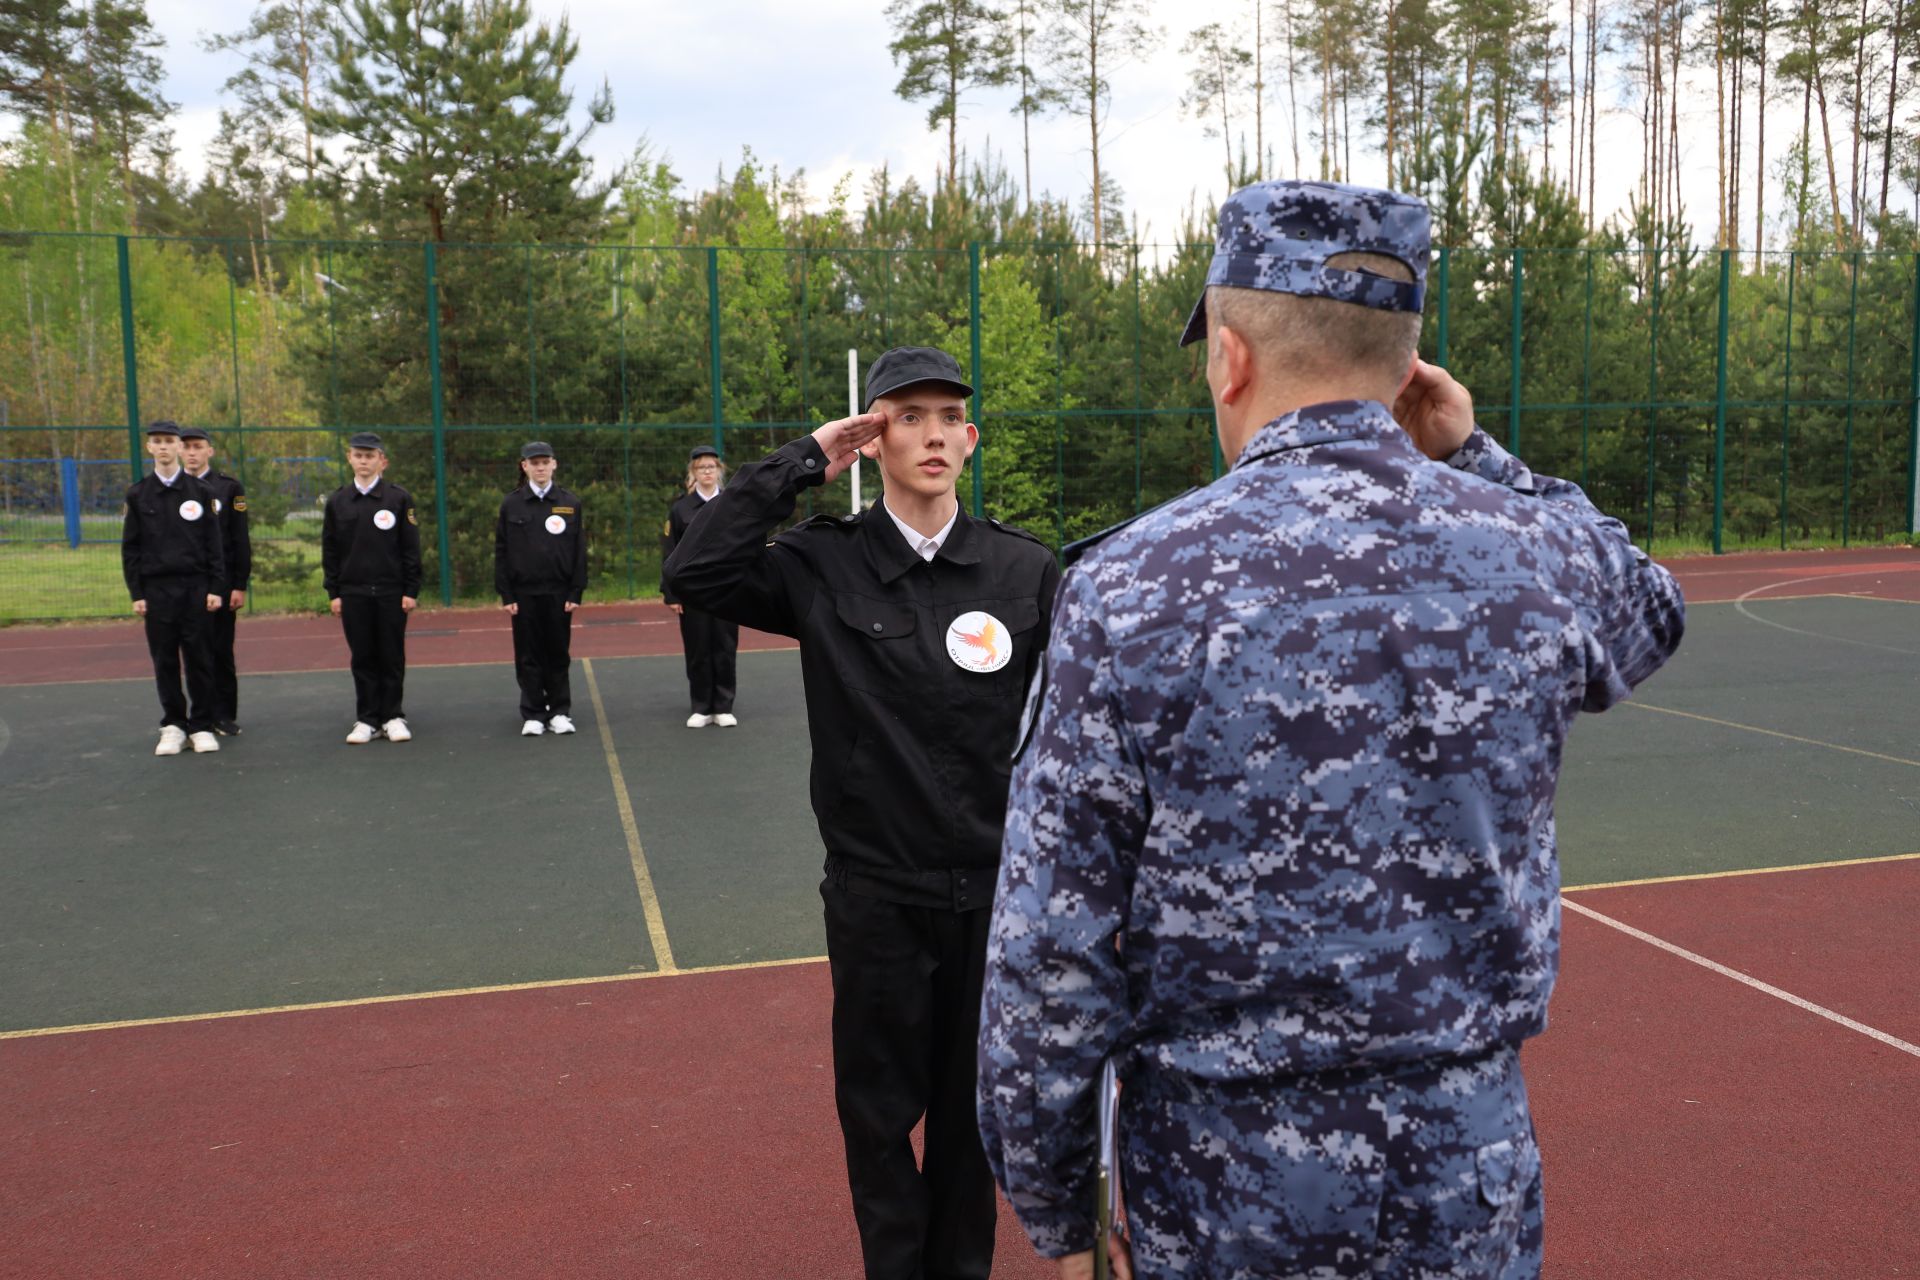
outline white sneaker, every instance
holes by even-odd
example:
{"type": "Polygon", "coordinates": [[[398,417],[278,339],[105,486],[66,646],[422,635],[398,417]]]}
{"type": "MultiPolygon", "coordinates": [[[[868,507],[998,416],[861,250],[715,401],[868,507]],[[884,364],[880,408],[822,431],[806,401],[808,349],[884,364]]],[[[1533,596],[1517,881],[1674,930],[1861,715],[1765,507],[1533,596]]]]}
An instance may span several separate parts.
{"type": "Polygon", "coordinates": [[[203,753],[216,752],[221,749],[217,738],[212,731],[202,731],[190,735],[189,739],[194,753],[203,753]]]}
{"type": "Polygon", "coordinates": [[[394,718],[386,722],[382,727],[382,731],[389,741],[398,742],[408,741],[412,736],[410,729],[404,719],[394,718]]]}
{"type": "Polygon", "coordinates": [[[524,722],[520,732],[522,736],[541,736],[545,731],[545,727],[539,720],[529,719],[524,722]]]}
{"type": "Polygon", "coordinates": [[[738,723],[736,716],[731,713],[717,713],[713,718],[714,724],[720,727],[735,727],[738,723]]]}
{"type": "Polygon", "coordinates": [[[704,728],[713,722],[713,717],[700,713],[694,713],[689,716],[685,723],[688,728],[704,728]]]}
{"type": "Polygon", "coordinates": [[[170,756],[179,754],[187,741],[187,735],[182,728],[172,725],[162,726],[159,741],[154,750],[155,756],[170,756]]]}
{"type": "Polygon", "coordinates": [[[344,741],[353,744],[364,744],[369,742],[380,732],[372,725],[365,722],[356,721],[344,741]]]}
{"type": "Polygon", "coordinates": [[[548,725],[555,734],[571,734],[576,732],[576,726],[569,716],[562,714],[553,716],[548,725]]]}

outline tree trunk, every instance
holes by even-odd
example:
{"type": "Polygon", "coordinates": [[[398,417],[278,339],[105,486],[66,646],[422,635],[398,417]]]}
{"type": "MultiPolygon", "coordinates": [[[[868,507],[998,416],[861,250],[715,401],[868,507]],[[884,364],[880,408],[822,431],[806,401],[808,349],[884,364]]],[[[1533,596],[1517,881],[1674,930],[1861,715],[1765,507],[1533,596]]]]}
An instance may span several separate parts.
{"type": "Polygon", "coordinates": [[[1856,246],[1860,244],[1861,204],[1861,169],[1862,119],[1868,88],[1864,58],[1867,15],[1867,0],[1861,0],[1859,22],[1856,32],[1856,59],[1854,71],[1851,132],[1850,191],[1849,201],[1850,215],[1856,246]]]}
{"type": "Polygon", "coordinates": [[[1098,29],[1090,28],[1089,44],[1088,111],[1090,135],[1093,189],[1093,240],[1098,258],[1098,245],[1103,241],[1103,197],[1099,150],[1100,135],[1099,116],[1098,29]]]}
{"type": "Polygon", "coordinates": [[[1289,104],[1289,128],[1293,162],[1292,178],[1298,179],[1300,175],[1301,159],[1299,142],[1295,66],[1293,0],[1285,0],[1287,77],[1289,104]]]}
{"type": "Polygon", "coordinates": [[[1717,159],[1717,219],[1718,223],[1717,246],[1722,249],[1729,248],[1728,189],[1727,177],[1728,167],[1727,126],[1728,122],[1723,33],[1725,0],[1715,0],[1714,19],[1714,55],[1716,82],[1717,159]]]}
{"type": "Polygon", "coordinates": [[[1755,234],[1756,268],[1762,261],[1759,255],[1764,251],[1764,237],[1766,186],[1764,168],[1765,142],[1767,111],[1767,76],[1768,68],[1767,39],[1771,25],[1771,10],[1764,0],[1760,9],[1761,19],[1759,57],[1759,79],[1756,103],[1757,107],[1757,137],[1755,175],[1755,234]]]}
{"type": "Polygon", "coordinates": [[[1819,103],[1831,205],[1835,226],[1836,243],[1843,248],[1849,234],[1839,200],[1827,101],[1824,92],[1824,77],[1813,71],[1811,77],[1819,103]]]}
{"type": "Polygon", "coordinates": [[[1395,65],[1395,34],[1398,0],[1388,0],[1384,43],[1385,109],[1385,132],[1386,187],[1394,188],[1394,165],[1397,136],[1396,130],[1395,65]]]}
{"type": "Polygon", "coordinates": [[[1880,209],[1882,216],[1886,215],[1888,200],[1890,165],[1892,156],[1895,131],[1895,110],[1898,99],[1897,84],[1902,26],[1904,15],[1904,0],[1896,0],[1892,28],[1893,47],[1889,70],[1889,91],[1887,103],[1887,124],[1883,149],[1882,175],[1880,193],[1880,209]]]}
{"type": "Polygon", "coordinates": [[[1266,176],[1266,158],[1264,144],[1264,60],[1263,15],[1265,0],[1254,0],[1255,31],[1254,36],[1254,102],[1256,131],[1255,178],[1264,182],[1266,176]]]}
{"type": "Polygon", "coordinates": [[[1591,231],[1597,216],[1596,194],[1597,152],[1597,97],[1595,90],[1599,29],[1598,0],[1588,0],[1588,31],[1585,87],[1587,138],[1586,154],[1587,194],[1587,227],[1591,231]]]}

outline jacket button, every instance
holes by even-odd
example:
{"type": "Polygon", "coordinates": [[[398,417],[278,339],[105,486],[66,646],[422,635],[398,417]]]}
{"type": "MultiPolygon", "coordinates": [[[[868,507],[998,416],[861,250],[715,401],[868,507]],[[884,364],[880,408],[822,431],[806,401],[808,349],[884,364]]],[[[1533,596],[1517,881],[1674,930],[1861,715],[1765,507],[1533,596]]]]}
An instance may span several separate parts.
{"type": "Polygon", "coordinates": [[[872,624],[872,630],[876,632],[881,632],[883,629],[882,623],[876,622],[872,624]]]}
{"type": "Polygon", "coordinates": [[[814,469],[816,466],[816,460],[811,458],[804,459],[804,464],[807,469],[814,469]]]}

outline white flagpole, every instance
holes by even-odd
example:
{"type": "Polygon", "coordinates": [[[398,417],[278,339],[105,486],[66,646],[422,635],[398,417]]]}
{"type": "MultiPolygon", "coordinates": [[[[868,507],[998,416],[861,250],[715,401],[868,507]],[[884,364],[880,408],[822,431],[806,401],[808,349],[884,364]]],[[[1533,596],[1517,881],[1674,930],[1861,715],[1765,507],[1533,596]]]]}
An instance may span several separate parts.
{"type": "MultiPolygon", "coordinates": [[[[860,412],[858,379],[858,353],[856,348],[849,348],[848,353],[848,380],[849,416],[855,416],[860,412]]],[[[857,453],[851,467],[851,514],[859,514],[861,510],[861,475],[860,458],[857,453]]]]}

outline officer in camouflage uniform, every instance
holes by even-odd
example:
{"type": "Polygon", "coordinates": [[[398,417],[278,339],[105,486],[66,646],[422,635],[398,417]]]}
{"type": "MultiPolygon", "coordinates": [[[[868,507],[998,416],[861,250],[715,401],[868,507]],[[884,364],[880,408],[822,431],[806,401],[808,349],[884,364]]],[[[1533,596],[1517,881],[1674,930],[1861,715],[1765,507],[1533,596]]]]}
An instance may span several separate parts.
{"type": "Polygon", "coordinates": [[[1325,183],[1272,182],[1241,189],[1224,206],[1207,288],[1182,341],[1209,338],[1207,370],[1229,474],[1070,552],[1044,668],[1031,693],[1011,793],[985,985],[978,1105],[989,1161],[1032,1240],[1067,1276],[1092,1272],[1095,1080],[1108,1056],[1120,1067],[1123,1180],[1136,1275],[1200,1277],[1531,1277],[1542,1265],[1542,1180],[1517,1050],[1543,1027],[1558,960],[1559,914],[1553,807],[1558,767],[1574,713],[1612,706],[1673,653],[1685,622],[1679,587],[1571,484],[1534,473],[1473,424],[1471,399],[1448,375],[1414,357],[1430,239],[1427,207],[1408,196],[1325,183]]]}

